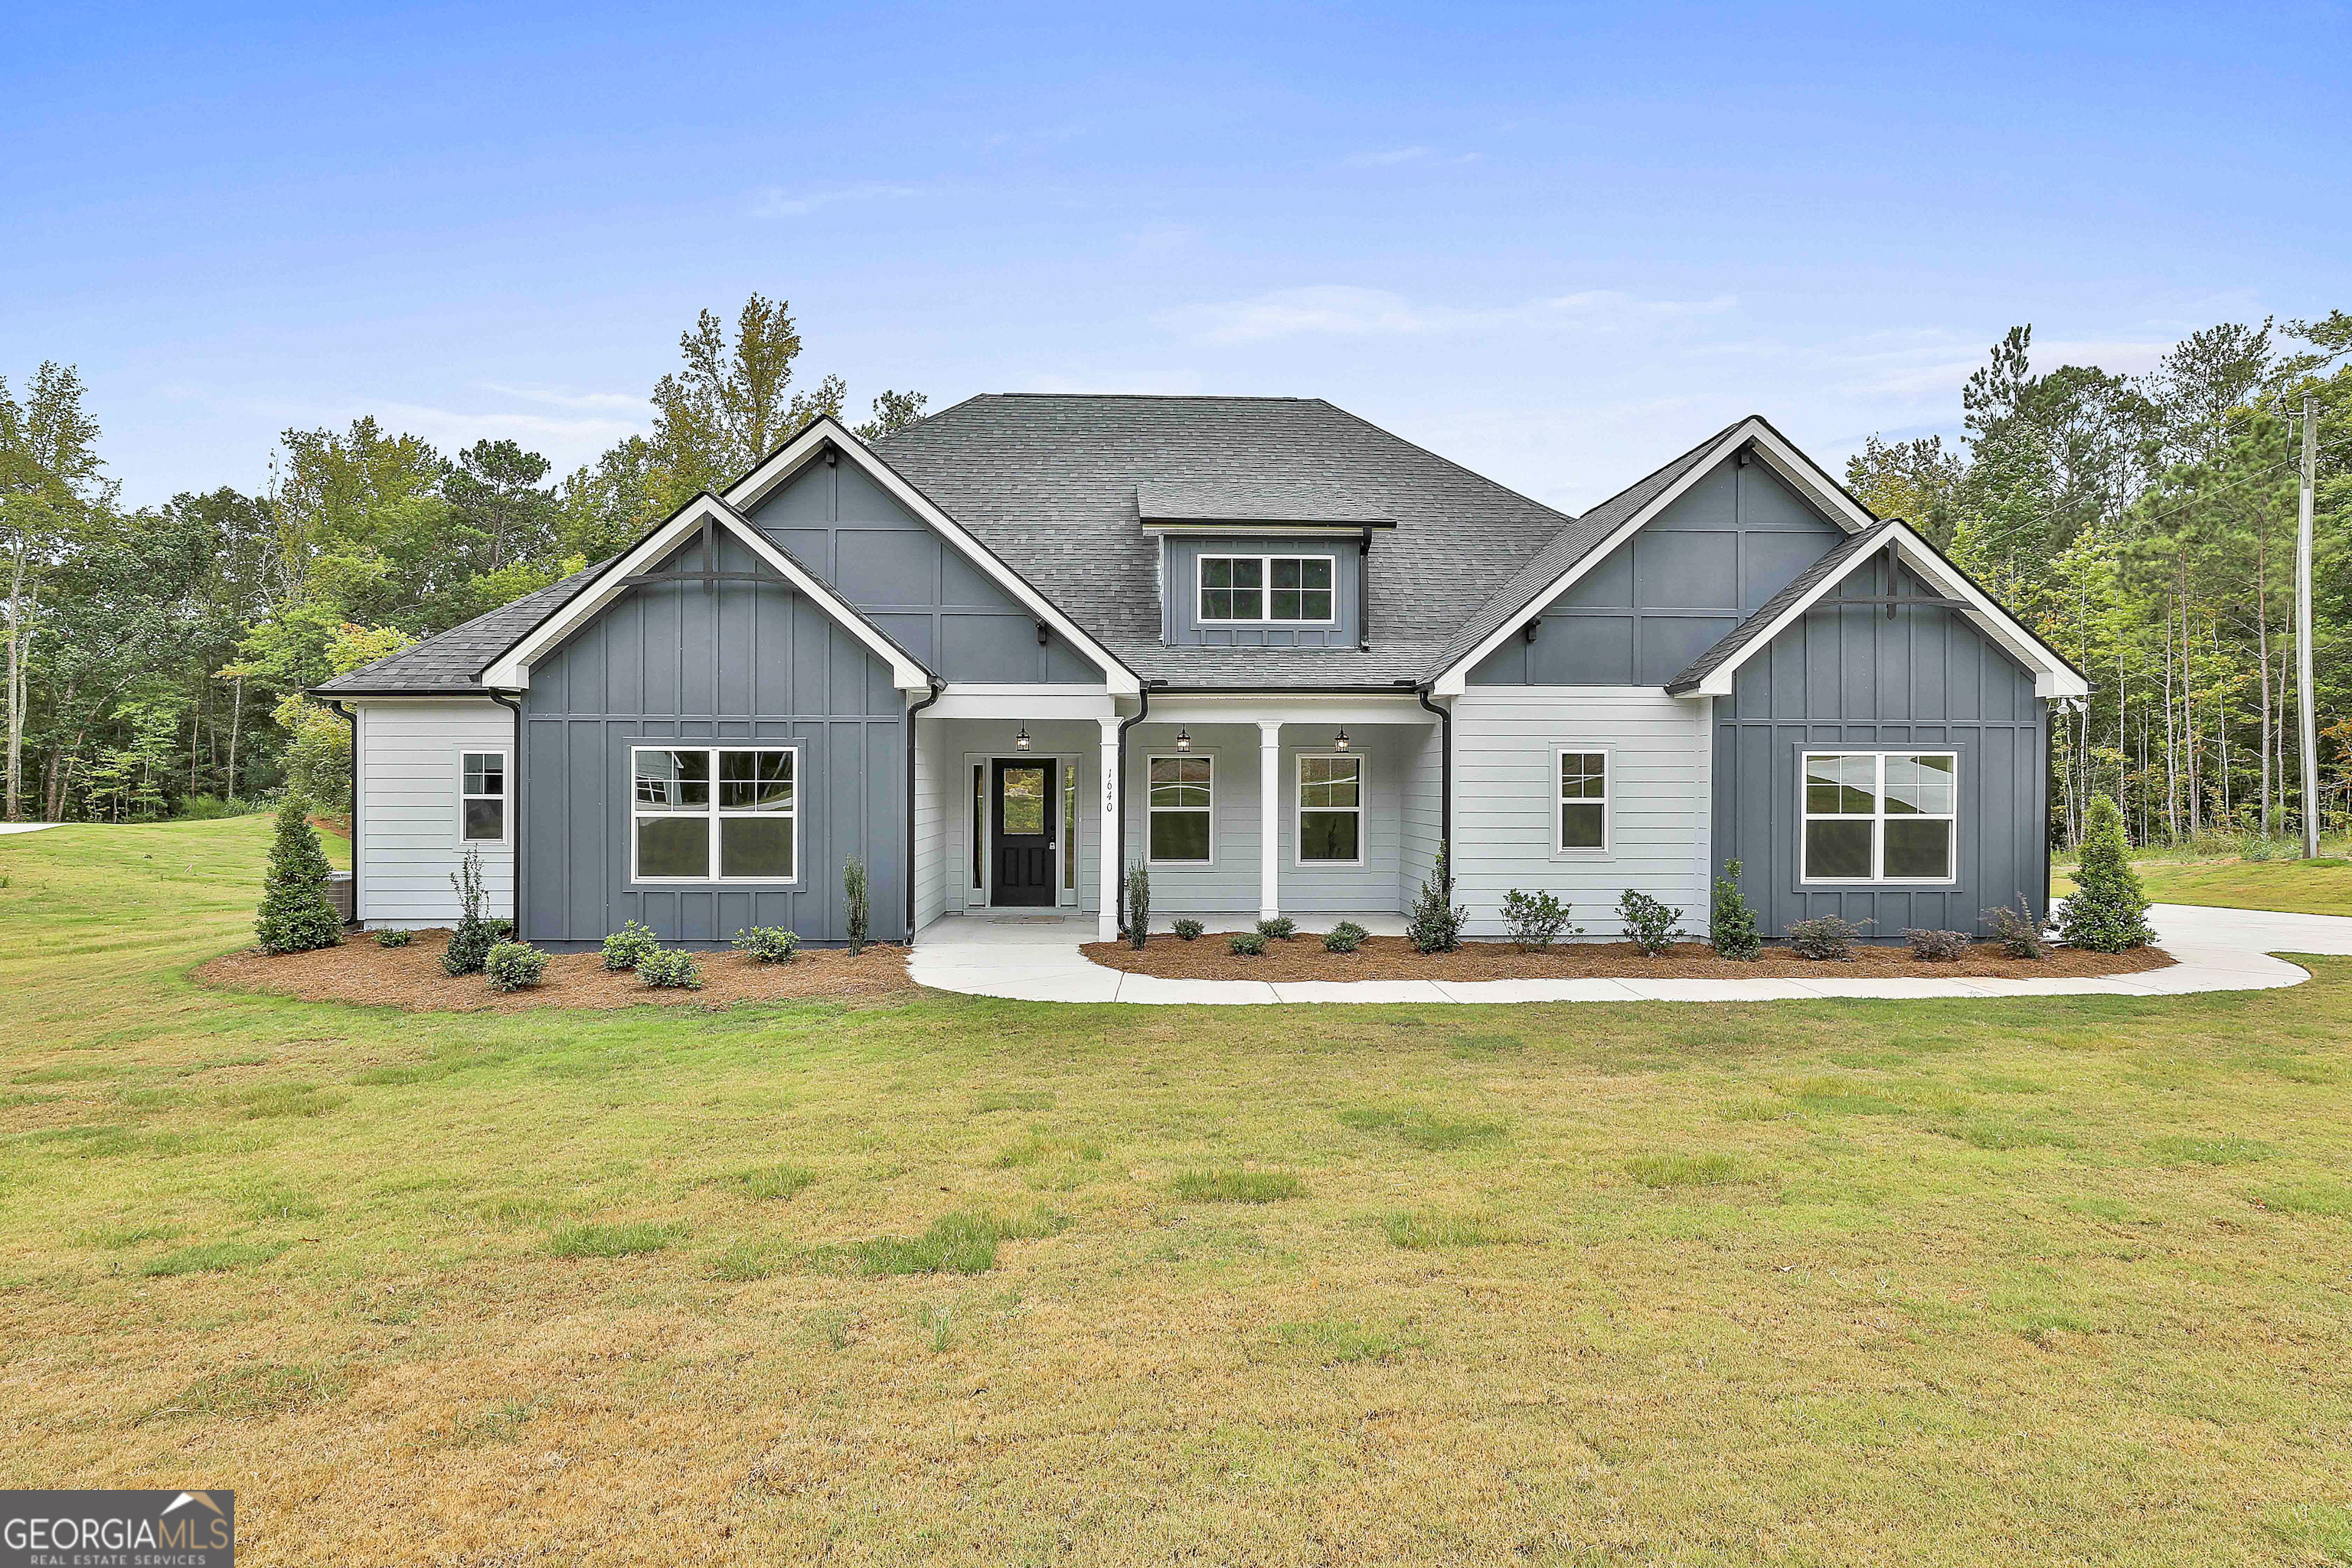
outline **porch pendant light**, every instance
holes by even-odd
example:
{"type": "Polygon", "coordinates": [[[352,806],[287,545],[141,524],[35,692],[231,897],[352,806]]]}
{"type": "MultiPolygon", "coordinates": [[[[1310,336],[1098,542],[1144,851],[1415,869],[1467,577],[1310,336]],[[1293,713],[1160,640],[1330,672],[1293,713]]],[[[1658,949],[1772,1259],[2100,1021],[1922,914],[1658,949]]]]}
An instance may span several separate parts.
{"type": "Polygon", "coordinates": [[[1349,748],[1349,737],[1343,727],[1338,732],[1333,742],[1333,751],[1345,753],[1349,748]]]}
{"type": "Polygon", "coordinates": [[[1175,742],[1175,748],[1180,752],[1189,752],[1192,745],[1188,728],[1180,728],[1180,733],[1175,742]]]}
{"type": "Polygon", "coordinates": [[[1016,751],[1026,752],[1031,749],[1032,742],[1026,730],[1024,721],[1014,742],[1016,751]]]}

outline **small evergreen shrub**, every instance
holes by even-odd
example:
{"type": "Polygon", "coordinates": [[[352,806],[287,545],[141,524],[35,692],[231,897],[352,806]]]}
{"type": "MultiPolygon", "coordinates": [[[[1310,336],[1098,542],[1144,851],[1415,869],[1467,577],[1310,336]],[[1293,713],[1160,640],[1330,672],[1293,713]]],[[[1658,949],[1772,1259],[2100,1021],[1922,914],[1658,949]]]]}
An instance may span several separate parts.
{"type": "Polygon", "coordinates": [[[1351,921],[1342,921],[1334,926],[1332,933],[1346,935],[1360,944],[1370,936],[1369,930],[1351,921]]]}
{"type": "Polygon", "coordinates": [[[640,957],[635,966],[638,976],[649,988],[673,988],[699,989],[702,984],[701,970],[693,954],[683,951],[656,947],[640,957]]]}
{"type": "Polygon", "coordinates": [[[1261,956],[1267,951],[1267,939],[1263,935],[1254,931],[1230,934],[1228,941],[1229,952],[1237,956],[1261,956]]]}
{"type": "Polygon", "coordinates": [[[1791,922],[1787,930],[1790,945],[1801,957],[1816,962],[1852,961],[1854,942],[1861,933],[1862,925],[1832,914],[1791,922]]]}
{"type": "Polygon", "coordinates": [[[1126,931],[1132,948],[1139,951],[1145,948],[1148,941],[1150,903],[1150,889],[1148,866],[1139,859],[1129,868],[1125,883],[1127,915],[1126,931]]]}
{"type": "Polygon", "coordinates": [[[789,963],[801,943],[796,932],[779,927],[756,927],[739,931],[732,941],[732,947],[763,963],[789,963]]]}
{"type": "Polygon", "coordinates": [[[326,891],[331,871],[309,817],[306,801],[289,793],[278,814],[276,834],[256,922],[256,933],[264,951],[274,954],[315,950],[341,943],[341,921],[330,904],[326,891]]]}
{"type": "Polygon", "coordinates": [[[1173,934],[1181,941],[1189,942],[1197,939],[1203,934],[1205,928],[1201,921],[1186,918],[1174,921],[1172,927],[1173,934]]]}
{"type": "Polygon", "coordinates": [[[458,870],[449,878],[459,897],[461,916],[441,961],[446,973],[456,977],[482,972],[488,953],[502,934],[496,923],[482,917],[484,895],[479,851],[468,848],[458,870]]]}
{"type": "Polygon", "coordinates": [[[1408,936],[1418,953],[1448,952],[1459,950],[1461,929],[1466,918],[1466,909],[1451,903],[1454,883],[1444,849],[1440,849],[1430,875],[1422,884],[1408,917],[1408,936]]]}
{"type": "Polygon", "coordinates": [[[1277,917],[1259,921],[1255,928],[1258,934],[1270,940],[1290,941],[1295,938],[1297,931],[1296,921],[1289,917],[1277,917]]]}
{"type": "Polygon", "coordinates": [[[1583,931],[1570,924],[1570,905],[1548,892],[1529,893],[1515,888],[1509,890],[1500,908],[1514,944],[1522,952],[1546,950],[1561,935],[1581,935],[1583,931]]]}
{"type": "Polygon", "coordinates": [[[2101,795],[2092,800],[2075,875],[2076,891],[2059,905],[2055,921],[2061,939],[2071,945],[2095,952],[2115,952],[2143,947],[2155,939],[2145,917],[2148,900],[2128,855],[2120,812],[2112,799],[2101,795]]]}
{"type": "Polygon", "coordinates": [[[1924,963],[1957,963],[1966,956],[1972,940],[1969,933],[1953,931],[1906,928],[1902,931],[1914,961],[1924,963]]]}
{"type": "Polygon", "coordinates": [[[2021,891],[2017,907],[1997,906],[1982,910],[1982,917],[1991,927],[1993,940],[1999,944],[2003,956],[2021,960],[2042,960],[2050,955],[2051,948],[2037,921],[2032,919],[2030,906],[2021,891]]]}
{"type": "Polygon", "coordinates": [[[861,859],[854,856],[845,858],[844,870],[845,914],[852,954],[861,953],[868,942],[869,916],[868,877],[861,859]]]}
{"type": "Polygon", "coordinates": [[[1738,883],[1744,866],[1736,858],[1727,863],[1725,876],[1715,880],[1710,921],[1710,942],[1718,956],[1735,962],[1752,962],[1759,956],[1763,945],[1754,910],[1745,899],[1738,883]]]}
{"type": "Polygon", "coordinates": [[[1360,951],[1363,938],[1359,928],[1344,922],[1323,937],[1323,948],[1328,953],[1352,953],[1360,951]]]}
{"type": "Polygon", "coordinates": [[[485,956],[483,967],[490,990],[508,993],[541,984],[548,962],[548,956],[525,943],[504,941],[490,947],[485,956]]]}
{"type": "Polygon", "coordinates": [[[635,969],[645,955],[658,949],[658,941],[650,928],[632,919],[618,931],[608,934],[603,944],[603,965],[607,972],[623,972],[635,969]]]}
{"type": "Polygon", "coordinates": [[[414,941],[414,931],[405,929],[387,928],[373,932],[375,944],[379,947],[387,949],[407,947],[414,941]]]}
{"type": "Polygon", "coordinates": [[[1684,911],[1677,908],[1670,908],[1648,895],[1629,888],[1622,893],[1616,909],[1626,935],[1644,956],[1656,956],[1665,952],[1675,937],[1683,934],[1677,927],[1684,911]]]}

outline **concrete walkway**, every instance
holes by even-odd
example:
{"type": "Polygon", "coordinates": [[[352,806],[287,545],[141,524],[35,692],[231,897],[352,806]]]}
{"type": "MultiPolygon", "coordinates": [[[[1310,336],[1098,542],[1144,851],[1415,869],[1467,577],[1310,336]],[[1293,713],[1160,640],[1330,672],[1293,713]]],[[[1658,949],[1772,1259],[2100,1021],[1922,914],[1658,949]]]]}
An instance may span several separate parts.
{"type": "Polygon", "coordinates": [[[33,833],[61,826],[56,823],[36,822],[21,823],[0,823],[0,836],[33,833]]]}
{"type": "Polygon", "coordinates": [[[1543,979],[1478,982],[1391,981],[1282,983],[1161,979],[1108,969],[1083,957],[1078,944],[1094,939],[1094,921],[1054,914],[981,913],[944,917],[920,931],[909,965],[913,979],[933,988],[1020,1000],[1182,1005],[1241,1005],[1288,1003],[1464,1003],[1799,1000],[1829,997],[1928,998],[2093,994],[2148,996],[2290,986],[2308,979],[2307,971],[2268,954],[2277,952],[2352,955],[2352,918],[2158,904],[2151,912],[2161,943],[2179,962],[2173,967],[2115,978],[2026,980],[1894,978],[1840,981],[1828,964],[1822,978],[1737,980],[1543,979]]]}

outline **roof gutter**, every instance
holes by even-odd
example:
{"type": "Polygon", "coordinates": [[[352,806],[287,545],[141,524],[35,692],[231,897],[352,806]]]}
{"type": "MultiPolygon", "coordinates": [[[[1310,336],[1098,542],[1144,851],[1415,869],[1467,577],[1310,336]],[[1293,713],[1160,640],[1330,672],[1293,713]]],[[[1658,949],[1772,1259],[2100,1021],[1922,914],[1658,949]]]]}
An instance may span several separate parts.
{"type": "Polygon", "coordinates": [[[516,942],[528,942],[522,921],[524,907],[524,849],[525,818],[521,806],[524,771],[523,719],[519,694],[491,690],[487,693],[492,700],[510,710],[514,715],[514,730],[508,783],[509,798],[506,804],[512,850],[512,900],[513,937],[516,942]]]}
{"type": "Polygon", "coordinates": [[[940,700],[945,684],[934,677],[930,679],[929,695],[909,704],[907,710],[907,743],[905,773],[906,850],[906,941],[909,949],[913,945],[916,929],[916,803],[915,799],[917,740],[916,715],[940,700]]]}
{"type": "Polygon", "coordinates": [[[350,763],[350,787],[351,795],[350,823],[352,899],[351,924],[360,924],[361,863],[360,796],[360,727],[357,714],[338,700],[325,700],[325,706],[350,724],[352,731],[352,749],[350,763]]]}

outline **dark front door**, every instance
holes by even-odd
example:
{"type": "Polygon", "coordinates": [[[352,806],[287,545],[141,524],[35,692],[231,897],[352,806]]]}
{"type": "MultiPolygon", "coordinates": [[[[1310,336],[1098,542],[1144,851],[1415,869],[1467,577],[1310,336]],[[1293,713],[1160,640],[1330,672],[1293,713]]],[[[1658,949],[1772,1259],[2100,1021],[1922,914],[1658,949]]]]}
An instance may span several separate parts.
{"type": "Polygon", "coordinates": [[[1055,765],[1049,760],[997,759],[992,765],[993,867],[991,901],[993,906],[1051,906],[1055,901],[1055,765]]]}

